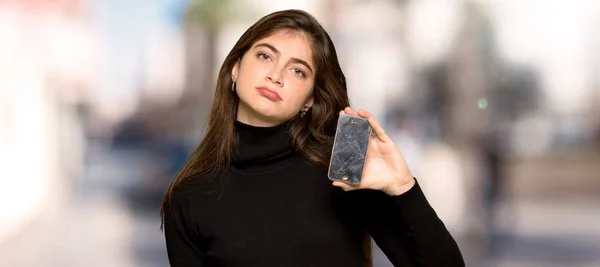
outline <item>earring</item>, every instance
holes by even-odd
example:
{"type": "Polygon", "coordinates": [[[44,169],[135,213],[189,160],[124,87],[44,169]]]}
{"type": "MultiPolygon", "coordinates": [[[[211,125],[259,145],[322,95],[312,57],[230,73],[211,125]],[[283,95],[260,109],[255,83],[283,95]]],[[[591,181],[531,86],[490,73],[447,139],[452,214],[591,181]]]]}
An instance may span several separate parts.
{"type": "Polygon", "coordinates": [[[231,88],[232,92],[235,92],[236,86],[236,77],[232,75],[231,77],[232,79],[232,84],[231,88]]]}
{"type": "Polygon", "coordinates": [[[305,116],[308,110],[308,108],[306,108],[300,111],[300,116],[301,118],[305,116]]]}

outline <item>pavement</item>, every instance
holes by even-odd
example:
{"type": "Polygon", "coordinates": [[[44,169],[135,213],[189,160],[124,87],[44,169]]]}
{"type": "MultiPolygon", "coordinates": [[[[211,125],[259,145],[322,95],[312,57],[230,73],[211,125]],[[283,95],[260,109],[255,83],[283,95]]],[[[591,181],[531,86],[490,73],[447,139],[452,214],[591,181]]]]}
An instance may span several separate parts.
{"type": "MultiPolygon", "coordinates": [[[[124,190],[132,180],[127,179],[137,175],[136,171],[125,167],[134,165],[135,155],[119,153],[98,146],[91,148],[90,157],[87,161],[86,174],[77,186],[74,194],[59,207],[49,210],[37,221],[28,227],[19,237],[0,247],[0,266],[13,267],[48,266],[73,267],[77,266],[146,267],[168,266],[164,245],[164,238],[159,229],[158,210],[141,209],[131,205],[123,195],[124,190]]],[[[600,267],[600,192],[600,183],[596,182],[600,168],[593,159],[586,164],[570,162],[564,164],[579,167],[552,172],[549,162],[537,162],[537,167],[524,164],[513,164],[511,175],[511,197],[500,203],[498,228],[494,235],[494,251],[482,255],[481,248],[486,245],[481,237],[456,236],[457,240],[467,260],[467,266],[506,267],[510,266],[531,267],[552,267],[556,266],[581,267],[600,267]]],[[[392,266],[379,249],[374,249],[375,267],[392,266]]]]}

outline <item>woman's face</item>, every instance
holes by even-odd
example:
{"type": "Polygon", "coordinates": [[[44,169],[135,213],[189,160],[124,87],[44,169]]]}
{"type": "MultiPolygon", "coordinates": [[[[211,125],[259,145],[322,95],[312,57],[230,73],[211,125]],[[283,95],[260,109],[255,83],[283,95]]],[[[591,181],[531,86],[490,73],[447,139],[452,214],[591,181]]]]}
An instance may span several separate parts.
{"type": "Polygon", "coordinates": [[[312,59],[311,44],[307,36],[303,33],[288,31],[279,31],[254,43],[239,62],[232,68],[232,78],[236,83],[236,92],[240,99],[238,108],[237,119],[241,122],[256,126],[274,126],[297,116],[299,112],[312,106],[313,102],[313,89],[316,69],[312,59]]]}

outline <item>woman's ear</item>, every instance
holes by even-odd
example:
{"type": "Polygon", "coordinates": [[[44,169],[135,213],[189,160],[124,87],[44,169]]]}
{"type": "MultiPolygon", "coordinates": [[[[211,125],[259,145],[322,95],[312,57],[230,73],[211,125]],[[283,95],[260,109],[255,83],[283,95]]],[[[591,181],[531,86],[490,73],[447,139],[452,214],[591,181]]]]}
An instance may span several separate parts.
{"type": "Polygon", "coordinates": [[[239,69],[240,61],[238,60],[234,65],[231,72],[232,79],[234,82],[237,78],[239,73],[239,69]]]}
{"type": "Polygon", "coordinates": [[[312,107],[314,103],[314,97],[312,96],[310,96],[308,100],[305,103],[303,107],[303,108],[308,109],[312,107]]]}

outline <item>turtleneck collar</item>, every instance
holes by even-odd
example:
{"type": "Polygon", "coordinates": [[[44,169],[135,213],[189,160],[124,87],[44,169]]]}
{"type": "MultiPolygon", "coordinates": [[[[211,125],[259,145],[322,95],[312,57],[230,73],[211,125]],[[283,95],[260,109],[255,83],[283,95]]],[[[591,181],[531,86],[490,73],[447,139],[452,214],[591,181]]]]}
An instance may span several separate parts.
{"type": "Polygon", "coordinates": [[[290,156],[293,152],[292,141],[289,132],[289,123],[287,122],[275,126],[267,127],[262,127],[249,125],[236,120],[235,123],[235,130],[238,137],[238,141],[232,156],[232,162],[234,167],[238,169],[245,169],[250,168],[259,170],[262,167],[268,167],[282,161],[290,156]]]}

